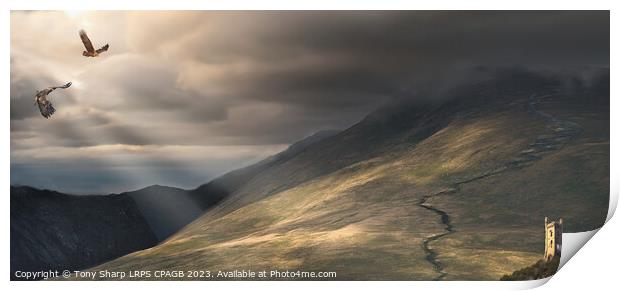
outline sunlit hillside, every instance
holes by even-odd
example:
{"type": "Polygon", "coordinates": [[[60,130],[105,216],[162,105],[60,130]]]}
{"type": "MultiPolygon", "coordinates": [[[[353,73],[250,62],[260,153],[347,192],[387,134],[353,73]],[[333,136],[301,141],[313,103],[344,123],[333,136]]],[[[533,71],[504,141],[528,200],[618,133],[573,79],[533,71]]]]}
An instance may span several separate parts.
{"type": "Polygon", "coordinates": [[[237,269],[269,270],[335,271],[339,280],[498,280],[501,276],[531,265],[542,257],[544,242],[544,216],[563,216],[567,232],[591,230],[602,225],[605,220],[609,193],[609,140],[608,83],[576,89],[554,79],[526,73],[513,72],[491,81],[469,85],[450,92],[442,102],[393,106],[375,112],[349,129],[314,144],[282,163],[271,165],[239,187],[219,204],[166,241],[156,247],[130,254],[97,267],[92,270],[192,270],[229,271],[237,269]]]}

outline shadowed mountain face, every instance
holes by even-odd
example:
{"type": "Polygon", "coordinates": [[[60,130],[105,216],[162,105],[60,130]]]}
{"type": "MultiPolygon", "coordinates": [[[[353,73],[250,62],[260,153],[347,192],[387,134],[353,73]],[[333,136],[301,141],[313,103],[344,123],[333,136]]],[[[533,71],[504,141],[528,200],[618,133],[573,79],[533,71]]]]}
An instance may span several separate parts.
{"type": "Polygon", "coordinates": [[[390,106],[377,111],[349,129],[314,143],[284,160],[264,166],[269,160],[225,176],[217,182],[230,185],[224,199],[200,217],[158,246],[128,255],[97,267],[92,270],[229,270],[242,268],[256,270],[270,269],[337,272],[339,280],[493,280],[536,262],[544,252],[544,216],[564,218],[567,233],[590,230],[603,225],[607,212],[609,193],[609,71],[590,84],[520,71],[506,71],[487,81],[464,86],[446,93],[441,101],[390,106]]]}
{"type": "Polygon", "coordinates": [[[292,145],[286,150],[251,166],[231,172],[193,190],[188,190],[156,185],[135,191],[109,195],[70,195],[27,187],[11,187],[11,275],[13,280],[16,270],[24,271],[57,270],[78,270],[95,265],[131,252],[151,247],[164,240],[195,219],[205,211],[233,192],[260,172],[285,161],[303,151],[307,147],[338,132],[334,131],[323,131],[292,145]]]}
{"type": "Polygon", "coordinates": [[[27,187],[11,187],[11,216],[10,225],[11,261],[11,278],[16,281],[15,271],[70,270],[77,270],[95,265],[131,252],[154,246],[158,241],[132,198],[126,195],[89,196],[78,196],[27,187]]]}
{"type": "MultiPolygon", "coordinates": [[[[122,193],[132,198],[159,241],[163,240],[200,215],[205,208],[194,201],[190,195],[190,191],[172,187],[154,185],[135,191],[122,193]]],[[[218,201],[218,197],[206,196],[212,199],[204,204],[211,205],[218,201]]]]}
{"type": "Polygon", "coordinates": [[[292,145],[286,150],[251,166],[230,172],[216,179],[193,190],[186,190],[170,187],[155,185],[135,191],[122,193],[133,198],[142,213],[160,241],[164,240],[177,231],[195,219],[205,211],[223,199],[263,171],[282,163],[304,151],[306,147],[337,133],[337,131],[321,131],[292,145]]]}

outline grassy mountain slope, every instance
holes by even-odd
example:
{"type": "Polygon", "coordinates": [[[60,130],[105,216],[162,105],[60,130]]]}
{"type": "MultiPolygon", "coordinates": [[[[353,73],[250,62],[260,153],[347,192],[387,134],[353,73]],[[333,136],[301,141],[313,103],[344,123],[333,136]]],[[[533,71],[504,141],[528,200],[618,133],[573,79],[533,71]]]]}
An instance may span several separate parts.
{"type": "Polygon", "coordinates": [[[462,88],[448,101],[438,104],[399,106],[378,111],[350,129],[316,143],[286,161],[260,172],[219,204],[161,245],[123,257],[95,268],[113,270],[198,270],[225,271],[238,269],[271,270],[336,271],[340,280],[393,279],[416,280],[447,279],[498,279],[503,275],[530,265],[542,256],[544,216],[564,215],[568,231],[591,229],[604,223],[608,192],[608,136],[608,119],[598,114],[609,106],[589,106],[595,103],[574,95],[593,94],[593,90],[581,90],[571,96],[559,91],[566,89],[556,80],[523,73],[512,73],[491,81],[462,88]],[[589,163],[581,163],[576,157],[586,160],[597,157],[589,163]],[[547,106],[558,110],[549,114],[547,106]]]}
{"type": "Polygon", "coordinates": [[[69,195],[52,191],[35,189],[28,187],[11,187],[11,273],[14,279],[15,270],[28,271],[78,269],[89,267],[132,252],[150,247],[164,240],[198,217],[205,211],[236,190],[259,173],[286,161],[304,150],[309,146],[321,140],[337,133],[337,131],[321,131],[294,144],[286,150],[251,166],[234,171],[192,190],[155,185],[138,190],[119,194],[103,195],[69,195]]]}
{"type": "Polygon", "coordinates": [[[282,152],[253,165],[233,171],[215,179],[192,190],[187,190],[171,187],[155,185],[138,190],[124,193],[133,198],[160,241],[164,240],[201,215],[206,210],[210,208],[239,189],[243,185],[261,173],[290,159],[303,151],[309,146],[324,139],[336,134],[338,131],[322,131],[293,144],[282,152]]]}
{"type": "Polygon", "coordinates": [[[512,270],[502,268],[504,257],[515,255],[504,250],[537,250],[541,253],[544,234],[541,221],[545,217],[563,217],[566,222],[564,232],[577,232],[591,230],[602,226],[607,215],[609,192],[609,105],[593,100],[596,96],[584,91],[583,95],[571,95],[557,94],[542,98],[537,106],[539,111],[549,114],[566,130],[573,126],[577,132],[573,137],[552,141],[563,134],[554,122],[547,121],[545,130],[536,141],[551,148],[538,154],[539,158],[530,166],[508,170],[487,178],[462,185],[460,191],[451,195],[437,197],[431,203],[450,213],[458,232],[438,242],[437,249],[440,254],[439,259],[445,262],[448,279],[464,279],[472,276],[472,270],[477,270],[478,276],[485,279],[497,279],[496,274],[501,272],[509,274],[512,270]],[[493,254],[491,259],[480,259],[482,254],[493,254]],[[479,205],[475,209],[469,205],[479,205]]]}

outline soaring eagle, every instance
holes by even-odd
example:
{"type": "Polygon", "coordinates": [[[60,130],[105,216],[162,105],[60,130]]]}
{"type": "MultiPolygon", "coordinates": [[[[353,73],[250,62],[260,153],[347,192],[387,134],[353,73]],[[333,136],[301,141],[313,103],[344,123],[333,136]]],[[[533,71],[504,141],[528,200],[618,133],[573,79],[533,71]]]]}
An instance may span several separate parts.
{"type": "Polygon", "coordinates": [[[50,87],[37,92],[35,96],[35,102],[38,106],[41,113],[43,117],[48,118],[55,112],[55,109],[47,98],[48,94],[49,94],[56,89],[60,88],[61,89],[65,89],[71,86],[72,82],[70,82],[62,86],[50,87]]]}
{"type": "Polygon", "coordinates": [[[79,33],[81,40],[83,43],[87,51],[83,51],[83,56],[90,57],[97,57],[99,54],[104,52],[108,50],[109,46],[108,44],[105,45],[99,49],[95,50],[89,38],[84,30],[80,30],[79,33]]]}

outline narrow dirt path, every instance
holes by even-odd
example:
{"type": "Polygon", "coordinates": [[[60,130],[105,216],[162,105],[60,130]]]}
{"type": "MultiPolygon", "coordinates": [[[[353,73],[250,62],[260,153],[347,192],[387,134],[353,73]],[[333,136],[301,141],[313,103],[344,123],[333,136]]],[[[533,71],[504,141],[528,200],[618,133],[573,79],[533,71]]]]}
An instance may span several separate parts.
{"type": "Polygon", "coordinates": [[[430,235],[424,238],[422,242],[422,248],[426,254],[425,258],[433,267],[438,274],[433,280],[442,280],[447,274],[444,270],[444,266],[438,259],[438,254],[429,244],[455,232],[452,224],[450,215],[446,212],[431,205],[428,201],[431,198],[441,195],[448,195],[460,191],[461,185],[476,181],[494,175],[501,173],[510,169],[516,169],[529,166],[549,152],[562,148],[567,142],[580,133],[581,128],[578,124],[568,121],[560,120],[548,113],[537,110],[535,105],[540,103],[542,99],[554,96],[552,95],[537,96],[533,93],[528,99],[528,112],[544,119],[547,123],[547,128],[548,134],[538,136],[534,142],[530,144],[509,162],[475,177],[454,183],[452,189],[429,194],[424,196],[418,201],[417,205],[430,211],[439,216],[444,229],[442,233],[430,235]]]}

